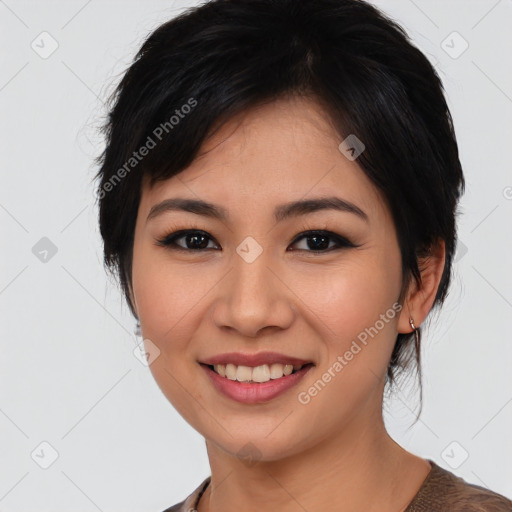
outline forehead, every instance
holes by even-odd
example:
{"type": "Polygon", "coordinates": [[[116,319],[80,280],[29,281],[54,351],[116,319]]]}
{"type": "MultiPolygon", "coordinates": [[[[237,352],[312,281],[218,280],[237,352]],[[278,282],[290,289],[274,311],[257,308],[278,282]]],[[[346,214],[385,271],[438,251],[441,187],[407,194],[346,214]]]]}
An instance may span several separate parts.
{"type": "Polygon", "coordinates": [[[192,164],[175,176],[149,187],[148,180],[144,180],[141,204],[142,210],[147,210],[153,204],[170,196],[191,197],[222,204],[229,210],[237,211],[245,216],[273,210],[272,205],[289,201],[324,196],[339,196],[357,204],[370,215],[381,215],[386,208],[381,194],[361,169],[356,162],[346,158],[339,148],[342,139],[333,126],[329,117],[315,100],[295,97],[275,101],[253,108],[233,117],[214,134],[206,139],[192,164]]]}

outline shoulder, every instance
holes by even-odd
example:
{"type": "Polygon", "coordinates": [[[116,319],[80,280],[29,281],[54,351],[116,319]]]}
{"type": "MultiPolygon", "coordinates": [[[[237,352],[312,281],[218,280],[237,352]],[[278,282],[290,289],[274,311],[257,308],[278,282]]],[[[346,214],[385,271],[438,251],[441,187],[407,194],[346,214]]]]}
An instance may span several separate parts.
{"type": "Polygon", "coordinates": [[[200,498],[206,489],[210,482],[212,476],[209,476],[184,500],[164,510],[163,512],[190,512],[194,511],[200,498]]]}
{"type": "Polygon", "coordinates": [[[419,491],[405,512],[512,512],[512,501],[504,496],[483,487],[467,482],[453,473],[440,467],[429,459],[432,468],[419,491]]]}
{"type": "Polygon", "coordinates": [[[183,506],[184,502],[183,500],[182,502],[181,502],[170,507],[164,510],[163,512],[180,512],[183,506]]]}

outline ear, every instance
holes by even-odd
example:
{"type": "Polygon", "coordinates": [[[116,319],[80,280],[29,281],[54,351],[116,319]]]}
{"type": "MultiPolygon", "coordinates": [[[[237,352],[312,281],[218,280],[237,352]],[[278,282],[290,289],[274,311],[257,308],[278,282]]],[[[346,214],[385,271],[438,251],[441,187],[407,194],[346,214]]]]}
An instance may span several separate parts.
{"type": "Polygon", "coordinates": [[[433,305],[444,269],[445,261],[445,244],[444,240],[440,239],[430,247],[430,254],[418,260],[421,277],[421,284],[418,288],[418,286],[413,278],[411,282],[404,301],[404,307],[400,314],[398,325],[398,333],[409,333],[413,331],[409,321],[411,317],[416,328],[425,320],[433,305]]]}

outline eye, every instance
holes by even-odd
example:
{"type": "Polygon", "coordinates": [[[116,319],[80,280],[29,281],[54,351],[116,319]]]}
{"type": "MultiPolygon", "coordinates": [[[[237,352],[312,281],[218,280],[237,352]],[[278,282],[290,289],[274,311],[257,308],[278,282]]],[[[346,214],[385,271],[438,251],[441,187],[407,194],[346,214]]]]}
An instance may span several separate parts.
{"type": "MultiPolygon", "coordinates": [[[[315,253],[328,252],[337,248],[358,247],[344,237],[333,232],[322,230],[305,231],[293,240],[292,245],[296,245],[300,240],[305,240],[305,247],[292,250],[298,250],[315,253]]],[[[210,249],[214,249],[217,247],[208,247],[209,243],[214,240],[207,232],[200,230],[180,230],[169,234],[161,239],[157,240],[157,245],[164,246],[173,250],[193,251],[198,252],[210,249]],[[184,240],[183,244],[177,241],[184,240]]]]}
{"type": "Polygon", "coordinates": [[[303,239],[306,240],[305,246],[310,249],[309,251],[304,248],[300,248],[297,250],[305,250],[308,252],[330,252],[331,250],[346,247],[357,247],[357,246],[344,237],[333,232],[322,230],[318,230],[314,231],[308,231],[298,236],[292,245],[303,239]],[[329,244],[334,242],[334,246],[329,244]]]}
{"type": "Polygon", "coordinates": [[[163,238],[157,241],[157,245],[165,246],[172,249],[188,251],[200,251],[208,249],[208,239],[212,240],[209,234],[203,231],[197,230],[179,230],[181,231],[174,232],[167,235],[163,238]],[[185,247],[177,243],[177,240],[185,239],[185,247]]]}

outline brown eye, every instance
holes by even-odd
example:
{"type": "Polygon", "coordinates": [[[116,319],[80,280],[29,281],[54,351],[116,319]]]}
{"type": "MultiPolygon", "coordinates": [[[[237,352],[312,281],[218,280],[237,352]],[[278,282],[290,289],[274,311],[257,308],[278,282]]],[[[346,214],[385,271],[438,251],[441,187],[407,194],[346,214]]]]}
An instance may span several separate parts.
{"type": "Polygon", "coordinates": [[[308,252],[329,252],[334,249],[345,247],[356,247],[352,242],[341,236],[328,231],[310,231],[302,234],[296,238],[293,244],[297,244],[299,240],[306,239],[306,248],[300,248],[297,250],[305,250],[308,252]],[[330,246],[331,243],[335,244],[330,246]]]}
{"type": "Polygon", "coordinates": [[[165,246],[173,249],[189,251],[199,251],[209,249],[208,244],[209,240],[213,240],[206,232],[194,230],[181,230],[165,236],[164,238],[157,241],[158,245],[165,246]],[[184,238],[184,245],[176,242],[184,238]]]}

